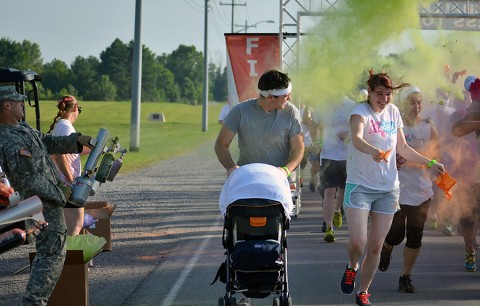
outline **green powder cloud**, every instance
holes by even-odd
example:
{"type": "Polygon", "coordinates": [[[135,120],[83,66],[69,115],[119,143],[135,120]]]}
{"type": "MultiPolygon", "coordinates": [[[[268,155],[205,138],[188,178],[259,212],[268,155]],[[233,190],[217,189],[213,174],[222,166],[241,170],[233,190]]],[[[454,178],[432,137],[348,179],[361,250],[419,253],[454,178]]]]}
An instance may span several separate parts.
{"type": "Polygon", "coordinates": [[[326,109],[333,104],[340,102],[345,94],[357,100],[358,89],[365,88],[365,82],[368,78],[368,71],[371,67],[376,72],[387,71],[396,84],[407,82],[419,86],[424,94],[424,101],[435,101],[435,89],[443,88],[462,97],[463,81],[467,75],[476,75],[480,73],[479,56],[477,49],[473,42],[480,39],[480,34],[475,32],[445,31],[421,31],[419,15],[419,5],[426,7],[434,1],[402,0],[372,0],[368,1],[344,0],[323,16],[318,18],[318,22],[311,28],[307,30],[308,34],[301,38],[298,66],[290,72],[294,83],[294,95],[300,98],[301,102],[326,109]],[[456,84],[452,84],[451,79],[452,73],[467,69],[466,75],[460,76],[456,84]],[[451,68],[448,79],[444,76],[445,65],[451,68]],[[411,48],[400,48],[406,41],[411,48]],[[426,39],[434,35],[434,39],[426,39]],[[387,55],[384,50],[390,50],[387,55]],[[397,51],[395,46],[400,46],[397,51]]]}

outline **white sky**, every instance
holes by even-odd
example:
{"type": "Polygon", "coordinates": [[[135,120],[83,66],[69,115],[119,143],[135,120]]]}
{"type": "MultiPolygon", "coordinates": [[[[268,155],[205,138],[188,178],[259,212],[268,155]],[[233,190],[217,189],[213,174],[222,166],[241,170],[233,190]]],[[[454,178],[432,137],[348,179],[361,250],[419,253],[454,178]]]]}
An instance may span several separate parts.
{"type": "MultiPolygon", "coordinates": [[[[5,37],[21,43],[24,39],[40,45],[44,63],[51,62],[55,57],[70,65],[77,55],[85,57],[92,55],[98,58],[101,52],[107,48],[117,38],[127,43],[134,38],[135,0],[8,0],[2,2],[0,24],[0,37],[5,37]]],[[[202,53],[204,48],[204,0],[142,0],[142,43],[157,55],[173,52],[180,44],[193,45],[202,53]]],[[[249,26],[260,22],[257,26],[248,28],[248,33],[279,33],[280,0],[233,0],[234,4],[246,4],[246,6],[234,6],[234,24],[245,26],[245,20],[249,26]],[[275,23],[261,22],[272,19],[275,23]]],[[[209,0],[210,7],[209,20],[208,49],[209,60],[219,65],[225,65],[225,46],[223,34],[231,32],[231,22],[232,6],[222,4],[231,4],[232,0],[209,0]]],[[[234,31],[242,31],[243,27],[234,27],[234,31]]]]}

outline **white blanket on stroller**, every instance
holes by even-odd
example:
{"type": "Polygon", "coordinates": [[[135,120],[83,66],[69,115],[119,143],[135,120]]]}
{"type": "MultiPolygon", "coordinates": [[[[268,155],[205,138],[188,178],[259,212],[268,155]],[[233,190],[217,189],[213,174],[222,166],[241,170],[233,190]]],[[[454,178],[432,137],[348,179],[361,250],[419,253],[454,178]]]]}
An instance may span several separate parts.
{"type": "Polygon", "coordinates": [[[292,197],[289,183],[284,172],[276,167],[270,165],[258,163],[254,163],[245,165],[235,170],[227,179],[222,189],[219,200],[219,207],[224,216],[228,205],[240,199],[259,198],[272,200],[280,202],[283,206],[286,213],[287,218],[290,218],[290,214],[293,209],[292,197]]]}

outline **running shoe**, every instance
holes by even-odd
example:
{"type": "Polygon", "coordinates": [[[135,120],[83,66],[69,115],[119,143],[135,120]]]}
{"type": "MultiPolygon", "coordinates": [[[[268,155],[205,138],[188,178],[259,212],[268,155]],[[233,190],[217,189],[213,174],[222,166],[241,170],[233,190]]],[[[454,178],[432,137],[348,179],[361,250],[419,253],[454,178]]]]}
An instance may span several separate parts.
{"type": "Polygon", "coordinates": [[[413,293],[415,292],[415,288],[412,283],[412,281],[410,277],[410,275],[404,275],[399,278],[399,291],[405,293],[413,293]]]}
{"type": "Polygon", "coordinates": [[[356,305],[359,306],[371,306],[374,305],[369,302],[370,293],[369,295],[367,292],[366,292],[361,292],[356,295],[356,305]]]}
{"type": "Polygon", "coordinates": [[[464,265],[465,269],[469,272],[475,272],[477,268],[476,265],[475,253],[466,253],[465,257],[466,257],[464,265]]]}
{"type": "Polygon", "coordinates": [[[391,249],[386,248],[383,244],[380,256],[380,260],[379,264],[378,269],[383,272],[388,270],[390,264],[391,256],[392,258],[391,254],[393,250],[393,246],[391,249]]]}
{"type": "Polygon", "coordinates": [[[436,230],[438,229],[438,225],[437,220],[433,219],[433,221],[432,219],[428,227],[428,228],[432,230],[436,230]]]}
{"type": "Polygon", "coordinates": [[[454,229],[452,225],[448,225],[450,226],[445,226],[443,230],[442,229],[442,233],[446,236],[451,236],[455,235],[455,233],[454,229]]]}
{"type": "Polygon", "coordinates": [[[357,270],[348,267],[348,264],[347,266],[341,281],[341,289],[342,293],[347,294],[349,295],[353,293],[355,286],[355,279],[357,274],[357,270]]]}
{"type": "Polygon", "coordinates": [[[327,231],[327,227],[326,222],[323,222],[322,227],[322,232],[326,233],[325,232],[327,231]]]}
{"type": "Polygon", "coordinates": [[[335,213],[334,211],[333,224],[336,228],[340,228],[342,226],[343,222],[342,217],[342,213],[340,211],[336,211],[335,213]]]}
{"type": "Polygon", "coordinates": [[[334,242],[335,240],[334,233],[331,227],[328,227],[328,228],[325,233],[324,237],[324,241],[329,242],[334,242]]]}

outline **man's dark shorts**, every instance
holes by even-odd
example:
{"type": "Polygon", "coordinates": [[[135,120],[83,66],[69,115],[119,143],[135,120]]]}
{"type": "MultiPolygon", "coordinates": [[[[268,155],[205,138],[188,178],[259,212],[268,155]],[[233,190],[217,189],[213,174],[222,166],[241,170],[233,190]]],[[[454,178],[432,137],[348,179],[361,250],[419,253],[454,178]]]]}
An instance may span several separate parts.
{"type": "Polygon", "coordinates": [[[320,184],[322,191],[328,188],[337,188],[345,189],[346,181],[346,160],[339,161],[327,159],[322,159],[321,161],[320,180],[320,184]]]}

